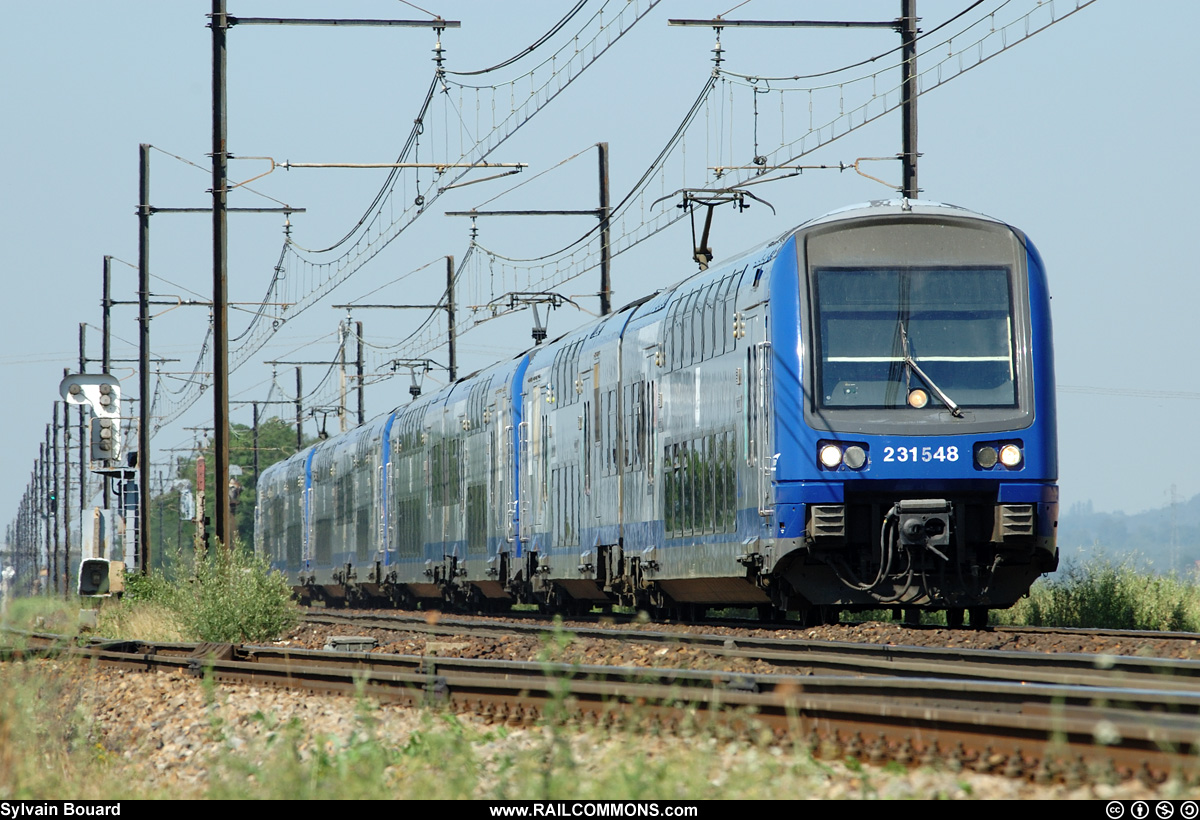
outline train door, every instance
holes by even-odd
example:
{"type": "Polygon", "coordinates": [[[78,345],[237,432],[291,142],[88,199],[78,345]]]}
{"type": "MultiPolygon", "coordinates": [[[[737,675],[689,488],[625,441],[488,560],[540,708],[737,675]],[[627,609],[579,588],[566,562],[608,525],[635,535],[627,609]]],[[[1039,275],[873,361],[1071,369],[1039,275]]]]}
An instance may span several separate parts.
{"type": "Polygon", "coordinates": [[[765,313],[754,312],[740,314],[739,330],[747,341],[743,400],[745,410],[743,419],[746,465],[751,470],[749,489],[752,494],[752,502],[761,518],[768,518],[773,512],[773,483],[775,464],[775,454],[773,448],[773,400],[770,343],[767,339],[765,313]]]}
{"type": "Polygon", "coordinates": [[[312,465],[315,452],[315,448],[311,448],[305,462],[303,481],[302,506],[303,512],[303,533],[301,557],[302,571],[309,572],[313,571],[314,509],[313,485],[312,476],[312,465]]]}
{"type": "Polygon", "coordinates": [[[463,412],[455,414],[448,430],[450,435],[448,456],[452,461],[451,480],[455,483],[450,497],[448,539],[449,552],[464,560],[473,552],[470,542],[472,509],[471,486],[474,466],[471,462],[471,439],[474,434],[470,429],[470,414],[463,412]]]}
{"type": "Polygon", "coordinates": [[[595,465],[597,459],[594,450],[599,445],[598,432],[601,428],[599,424],[599,412],[600,408],[598,387],[599,367],[598,363],[591,368],[580,372],[580,391],[583,398],[580,428],[582,484],[579,508],[580,547],[584,548],[586,535],[586,544],[594,543],[594,533],[588,533],[597,524],[594,511],[595,465]]]}
{"type": "Polygon", "coordinates": [[[530,477],[528,507],[531,514],[529,526],[533,535],[531,547],[544,551],[550,547],[547,495],[547,419],[545,411],[546,386],[536,384],[531,391],[531,401],[527,404],[525,418],[529,424],[529,440],[527,473],[530,477]]]}
{"type": "Polygon", "coordinates": [[[501,441],[495,452],[499,462],[496,481],[497,513],[502,515],[498,532],[503,534],[504,541],[511,546],[517,558],[522,554],[518,530],[519,520],[518,512],[516,432],[508,391],[506,387],[498,392],[493,425],[501,441]]]}
{"type": "Polygon", "coordinates": [[[502,467],[498,454],[498,443],[497,430],[500,426],[495,416],[497,405],[493,402],[485,407],[483,415],[485,449],[486,489],[486,507],[489,512],[487,523],[487,554],[489,558],[494,557],[493,543],[493,534],[502,532],[502,521],[504,505],[498,484],[502,467]]]}
{"type": "Polygon", "coordinates": [[[533,536],[533,512],[532,508],[534,480],[534,457],[532,451],[532,441],[534,437],[531,430],[531,420],[538,418],[537,412],[540,395],[540,388],[534,387],[524,405],[523,420],[518,426],[518,463],[519,467],[518,514],[519,539],[522,545],[528,546],[533,536]]]}
{"type": "MultiPolygon", "coordinates": [[[[426,536],[424,543],[426,548],[441,541],[441,530],[443,483],[442,449],[440,438],[435,432],[433,425],[426,425],[423,431],[425,446],[425,493],[426,536]]],[[[424,557],[429,558],[428,551],[424,557]]]]}
{"type": "Polygon", "coordinates": [[[657,520],[662,518],[656,486],[659,438],[658,434],[659,418],[658,408],[659,394],[659,383],[658,376],[665,360],[662,345],[656,344],[646,350],[646,360],[643,367],[644,379],[638,425],[638,446],[642,454],[644,484],[641,521],[657,520]]]}
{"type": "Polygon", "coordinates": [[[392,430],[396,420],[396,414],[392,413],[385,424],[380,448],[381,460],[377,468],[378,474],[378,496],[377,528],[375,540],[377,550],[373,561],[382,563],[385,567],[392,562],[394,522],[391,513],[391,500],[393,496],[393,478],[392,457],[393,451],[392,430]]]}

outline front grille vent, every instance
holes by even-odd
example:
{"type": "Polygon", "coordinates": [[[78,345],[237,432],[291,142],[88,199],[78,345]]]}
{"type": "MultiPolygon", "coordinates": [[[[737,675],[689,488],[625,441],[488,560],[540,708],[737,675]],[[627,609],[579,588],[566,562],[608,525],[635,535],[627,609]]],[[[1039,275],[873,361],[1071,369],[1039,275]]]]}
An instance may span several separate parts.
{"type": "Polygon", "coordinates": [[[814,539],[822,540],[827,539],[844,539],[846,534],[845,523],[845,505],[812,505],[811,510],[811,517],[809,523],[809,536],[814,539]]]}
{"type": "Polygon", "coordinates": [[[997,540],[1002,541],[1007,539],[1033,536],[1035,523],[1034,504],[1004,504],[999,506],[998,535],[1001,536],[997,540]]]}

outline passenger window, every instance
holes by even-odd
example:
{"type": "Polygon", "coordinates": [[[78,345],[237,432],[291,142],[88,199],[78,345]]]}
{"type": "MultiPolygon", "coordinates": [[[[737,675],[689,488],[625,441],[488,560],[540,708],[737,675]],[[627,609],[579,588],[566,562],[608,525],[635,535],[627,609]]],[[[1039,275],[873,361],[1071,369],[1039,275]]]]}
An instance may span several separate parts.
{"type": "Polygon", "coordinates": [[[618,460],[616,426],[616,420],[619,409],[616,405],[616,397],[614,389],[606,392],[606,432],[607,436],[606,453],[610,474],[615,473],[618,466],[618,460]]]}
{"type": "Polygon", "coordinates": [[[697,312],[700,307],[699,291],[694,291],[689,294],[687,305],[687,338],[688,354],[687,363],[692,364],[699,360],[700,355],[701,325],[697,312]]]}
{"type": "Polygon", "coordinates": [[[705,302],[705,314],[706,358],[711,358],[720,352],[719,338],[718,293],[720,282],[714,282],[706,289],[705,302]]]}
{"type": "Polygon", "coordinates": [[[665,347],[666,367],[668,371],[675,369],[678,360],[679,350],[678,344],[680,335],[678,325],[678,302],[674,302],[668,310],[665,332],[665,347]]]}
{"type": "Polygon", "coordinates": [[[663,515],[664,519],[664,527],[667,537],[674,537],[675,533],[677,486],[676,478],[673,467],[672,452],[673,445],[667,445],[664,449],[663,515]]]}

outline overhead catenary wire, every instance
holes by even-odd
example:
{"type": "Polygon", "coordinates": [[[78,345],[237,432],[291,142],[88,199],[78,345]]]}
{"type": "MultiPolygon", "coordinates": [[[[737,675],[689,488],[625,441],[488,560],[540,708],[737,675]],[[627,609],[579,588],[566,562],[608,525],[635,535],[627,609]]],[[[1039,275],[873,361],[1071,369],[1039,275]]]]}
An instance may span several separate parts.
{"type": "Polygon", "coordinates": [[[524,50],[512,56],[501,62],[487,68],[462,72],[448,71],[444,73],[456,76],[477,76],[489,73],[511,65],[534,52],[548,41],[578,14],[586,4],[588,0],[578,0],[574,7],[550,29],[524,50]]]}
{"type": "Polygon", "coordinates": [[[442,261],[445,258],[440,256],[383,284],[360,296],[350,300],[349,303],[352,309],[355,302],[359,302],[385,288],[402,281],[442,261]]]}
{"type": "MultiPolygon", "coordinates": [[[[731,80],[740,80],[752,86],[762,83],[778,83],[817,79],[833,76],[873,63],[883,58],[901,51],[902,47],[898,46],[865,60],[830,70],[809,75],[771,76],[735,72],[723,66],[719,71],[722,76],[731,80]]],[[[805,85],[792,89],[776,86],[771,91],[797,91],[814,92],[844,87],[882,76],[894,74],[902,65],[903,61],[897,61],[863,75],[819,85],[805,85]]],[[[1004,0],[999,7],[970,23],[951,36],[929,46],[918,55],[918,60],[951,44],[966,33],[994,15],[998,10],[1009,5],[1014,0],[1004,0]]],[[[916,40],[920,42],[964,15],[971,9],[981,4],[985,0],[978,0],[975,4],[931,30],[918,35],[916,40]]]]}
{"type": "MultiPolygon", "coordinates": [[[[841,73],[870,64],[902,50],[903,46],[895,46],[868,58],[836,68],[814,73],[783,76],[744,75],[721,68],[723,74],[748,80],[755,79],[774,82],[819,79],[841,73]]],[[[934,34],[957,20],[975,8],[983,4],[987,0],[976,0],[974,2],[950,18],[931,29],[918,35],[916,39],[918,42],[934,34]]],[[[991,12],[992,14],[1010,4],[1014,0],[1003,0],[998,7],[991,12]]],[[[888,70],[893,70],[897,66],[891,66],[888,70]]]]}
{"type": "MultiPolygon", "coordinates": [[[[338,240],[325,248],[315,249],[303,248],[293,242],[294,247],[314,255],[328,253],[340,247],[356,235],[393,188],[401,168],[391,168],[387,176],[372,200],[356,223],[338,240]]],[[[395,162],[399,164],[408,161],[409,152],[413,150],[423,128],[423,122],[438,85],[438,78],[436,74],[431,80],[407,138],[395,162]]]]}
{"type": "MultiPolygon", "coordinates": [[[[769,156],[776,155],[785,148],[801,143],[802,150],[784,160],[771,162],[768,158],[765,165],[782,165],[792,162],[815,149],[824,146],[886,113],[897,108],[899,104],[898,99],[895,104],[882,107],[871,116],[854,121],[853,116],[859,109],[841,110],[833,121],[819,125],[811,125],[807,133],[789,143],[784,144],[769,156]],[[810,147],[804,143],[805,138],[814,134],[818,135],[817,144],[810,147]],[[850,120],[836,130],[830,124],[838,119],[850,120]],[[827,138],[822,135],[827,129],[830,133],[827,138]]],[[[966,46],[959,49],[959,53],[966,50],[979,49],[982,57],[981,43],[990,38],[999,36],[1005,40],[998,53],[1008,49],[1092,3],[1095,0],[1076,0],[1075,7],[1062,16],[1054,16],[1054,9],[1048,10],[1052,17],[1049,23],[1037,28],[1031,28],[1027,21],[1044,8],[1040,6],[1002,27],[998,33],[994,27],[986,34],[966,46]],[[1010,41],[1003,37],[1003,29],[1021,22],[1026,22],[1023,36],[1010,41]]],[[[591,230],[572,242],[553,252],[526,258],[502,255],[485,247],[480,249],[489,255],[516,264],[533,265],[544,264],[570,251],[581,243],[587,241],[595,231],[591,230]]],[[[681,220],[683,215],[679,214],[674,218],[663,218],[659,225],[651,229],[644,235],[630,239],[628,234],[619,235],[610,244],[613,257],[681,220]],[[623,241],[628,243],[622,246],[623,241]]],[[[1012,0],[1004,0],[998,7],[968,25],[952,36],[937,43],[924,52],[927,56],[932,50],[947,47],[974,27],[993,20],[995,12],[1011,4],[1012,0]]],[[[639,181],[613,210],[613,222],[621,214],[627,201],[642,192],[639,181]]],[[[924,93],[975,66],[979,62],[963,67],[950,77],[938,76],[936,82],[920,89],[918,93],[924,93]]],[[[731,188],[746,184],[753,177],[763,173],[760,167],[753,172],[728,181],[724,187],[731,188]]],[[[926,34],[930,36],[982,4],[976,2],[926,34]]],[[[557,280],[565,281],[592,269],[596,265],[585,263],[585,267],[557,280]]],[[[720,136],[729,121],[724,118],[713,127],[720,136]]],[[[837,88],[849,82],[861,81],[875,75],[867,75],[856,80],[830,85],[822,88],[837,88]]],[[[721,68],[718,72],[723,79],[732,73],[725,68],[721,68]]],[[[546,279],[530,281],[529,286],[533,287],[546,279]]],[[[921,76],[926,76],[937,69],[924,70],[921,76]]],[[[818,88],[797,89],[810,93],[818,88]]],[[[752,79],[754,75],[741,75],[752,79]]],[[[748,84],[754,94],[752,82],[748,84]]],[[[663,152],[671,150],[669,145],[663,152]]],[[[655,166],[648,172],[652,174],[655,166]]]]}
{"type": "MultiPolygon", "coordinates": [[[[385,201],[395,196],[395,182],[398,175],[389,174],[389,183],[379,188],[380,192],[351,232],[346,236],[352,236],[354,230],[359,230],[369,220],[380,220],[370,241],[366,246],[372,249],[359,253],[353,259],[343,256],[344,266],[338,267],[343,263],[321,263],[329,273],[317,272],[308,277],[308,290],[301,300],[293,303],[289,300],[279,299],[297,307],[294,311],[289,309],[288,320],[299,314],[307,305],[301,303],[307,300],[309,305],[333,287],[338,281],[342,281],[375,255],[401,231],[428,209],[428,205],[437,195],[436,183],[432,181],[426,190],[431,191],[431,195],[427,196],[424,208],[413,209],[407,206],[398,217],[389,218],[385,215],[381,217],[381,209],[385,201]]],[[[614,256],[635,246],[687,216],[682,211],[663,212],[649,218],[657,221],[648,225],[646,218],[633,220],[638,223],[615,239],[613,243],[621,246],[614,248],[614,256]]],[[[646,187],[662,169],[662,160],[666,157],[661,154],[650,166],[643,178],[639,180],[613,209],[613,218],[614,224],[618,216],[624,216],[644,193],[646,187]]],[[[269,314],[264,310],[256,313],[254,320],[243,335],[247,344],[243,347],[250,354],[261,346],[260,337],[271,334],[251,331],[260,331],[261,318],[269,314]]],[[[309,265],[310,263],[293,254],[297,251],[316,255],[323,252],[306,250],[294,243],[286,243],[281,255],[281,260],[288,257],[283,264],[296,264],[309,265]]],[[[390,350],[400,349],[411,341],[418,338],[422,332],[426,331],[436,319],[438,314],[434,310],[412,334],[394,345],[386,346],[390,350]]],[[[491,134],[475,139],[475,145],[462,153],[465,157],[473,152],[494,150],[494,146],[488,147],[493,135],[499,133],[503,135],[497,145],[513,132],[497,132],[494,128],[491,134]]],[[[580,263],[576,263],[575,269],[569,272],[559,271],[550,274],[560,281],[566,281],[580,275],[594,268],[586,258],[580,263]]],[[[514,264],[522,264],[544,262],[552,260],[556,254],[550,253],[524,260],[515,256],[505,257],[495,254],[496,258],[501,258],[514,264]]],[[[557,254],[561,255],[589,241],[596,233],[597,229],[593,228],[573,242],[560,249],[557,254]]],[[[933,30],[943,28],[955,19],[959,19],[965,14],[982,4],[976,2],[933,30]]],[[[478,245],[482,255],[491,256],[495,253],[478,245]]],[[[680,147],[686,137],[686,126],[683,134],[677,134],[680,147]]],[[[669,145],[663,149],[667,157],[675,149],[669,145]]],[[[833,139],[818,140],[816,147],[827,144],[833,139]]],[[[852,115],[856,109],[848,105],[845,114],[852,115]]],[[[1021,40],[1015,39],[1005,44],[1005,48],[1010,47],[1021,40]]],[[[1090,4],[1093,0],[1076,5],[1076,10],[1090,4]]],[[[728,182],[730,187],[738,184],[739,180],[733,179],[728,182]]],[[[428,104],[422,107],[422,116],[428,113],[428,104]]],[[[862,127],[855,117],[852,128],[862,127]]],[[[1007,0],[997,8],[1003,8],[1010,4],[1007,0]]],[[[456,108],[459,118],[463,119],[463,112],[456,108]]],[[[545,102],[539,100],[534,104],[544,106],[545,102]]],[[[926,38],[934,32],[930,31],[921,37],[926,38]]],[[[807,144],[799,147],[811,150],[807,144]]],[[[944,81],[939,79],[938,83],[930,86],[934,87],[944,81]]],[[[522,123],[527,121],[533,115],[528,115],[522,123]]],[[[549,89],[555,95],[560,92],[549,89]]],[[[827,123],[820,128],[829,128],[827,123]]],[[[797,158],[803,154],[796,154],[793,159],[797,158]]],[[[612,44],[604,45],[605,50],[612,44]]],[[[925,87],[920,93],[930,89],[925,87]]],[[[435,86],[431,81],[430,89],[435,86]]],[[[951,41],[942,41],[942,45],[951,41]]],[[[812,129],[810,133],[821,129],[812,129]]],[[[460,264],[460,273],[464,268],[460,264]]],[[[314,271],[318,266],[313,264],[314,271]]],[[[743,177],[742,182],[749,177],[743,177]]],[[[464,329],[470,329],[468,324],[464,329]]],[[[956,33],[955,37],[962,36],[956,33]]]]}
{"type": "Polygon", "coordinates": [[[247,326],[242,332],[235,336],[229,338],[229,342],[237,342],[249,335],[264,316],[268,306],[273,300],[273,296],[277,287],[287,249],[288,238],[285,236],[284,244],[280,251],[279,257],[265,295],[247,326]]]}
{"type": "MultiPolygon", "coordinates": [[[[581,67],[568,77],[561,87],[541,99],[539,95],[557,75],[566,69],[561,67],[552,73],[550,78],[541,86],[532,90],[527,96],[526,101],[535,99],[535,105],[523,115],[521,119],[492,142],[490,137],[498,132],[500,126],[496,126],[488,137],[476,139],[475,145],[463,154],[459,162],[468,161],[481,162],[494,150],[554,99],[558,94],[582,74],[583,70],[592,64],[627,33],[634,25],[645,17],[661,0],[649,0],[644,9],[634,13],[633,19],[624,27],[619,29],[608,41],[601,50],[596,51],[590,59],[583,63],[581,67]]],[[[433,92],[439,80],[436,72],[424,101],[420,107],[420,112],[415,120],[402,156],[406,156],[411,144],[414,144],[423,125],[418,125],[424,121],[433,92]]],[[[388,179],[383,185],[365,214],[347,236],[351,235],[363,226],[372,211],[377,211],[377,207],[394,187],[394,180],[390,174],[388,179]]],[[[599,28],[591,38],[592,44],[596,42],[602,33],[606,33],[611,26],[618,25],[622,15],[617,14],[618,22],[603,24],[603,9],[616,1],[608,0],[595,15],[586,22],[584,28],[599,19],[599,28]]],[[[425,198],[423,205],[427,208],[431,201],[430,193],[436,195],[436,189],[424,194],[425,198]]],[[[306,252],[316,254],[327,252],[337,246],[326,249],[306,252]]],[[[468,171],[462,170],[453,180],[459,179],[468,171]]],[[[576,39],[581,35],[582,29],[574,35],[576,39]]],[[[518,106],[514,106],[513,114],[516,114],[518,106]]],[[[391,228],[398,223],[394,219],[391,228]]],[[[293,243],[296,248],[303,250],[300,246],[293,243]]],[[[521,77],[531,76],[528,72],[521,77]]],[[[522,105],[520,109],[525,110],[526,106],[522,105]]],[[[582,53],[577,50],[572,53],[582,53]]],[[[402,215],[398,220],[404,220],[402,215]]]]}
{"type": "MultiPolygon", "coordinates": [[[[958,33],[928,48],[918,56],[918,63],[924,65],[920,58],[933,55],[934,50],[946,46],[949,52],[930,66],[922,68],[917,77],[917,96],[927,93],[1023,42],[1091,5],[1096,0],[1075,0],[1073,8],[1060,15],[1052,4],[1036,5],[1028,12],[997,28],[993,24],[990,30],[964,46],[953,47],[954,40],[962,38],[968,31],[994,16],[994,12],[968,25],[958,33]],[[1049,21],[1034,27],[1033,17],[1038,14],[1049,15],[1049,21]],[[984,54],[985,43],[998,40],[994,51],[984,54]],[[945,68],[954,56],[959,58],[958,66],[950,66],[948,74],[945,68]],[[1023,28],[1010,40],[1007,32],[1014,27],[1023,28]],[[973,54],[971,62],[965,61],[973,54]]],[[[897,109],[900,101],[889,103],[885,92],[882,103],[872,109],[876,94],[862,103],[840,113],[828,121],[767,155],[767,165],[783,165],[794,161],[897,109]],[[815,144],[808,144],[807,137],[816,134],[815,144]],[[783,154],[784,159],[773,159],[783,154]]],[[[864,81],[873,75],[868,75],[852,82],[864,81]]],[[[847,85],[841,84],[826,86],[827,89],[847,85]]],[[[1008,6],[1012,0],[1006,0],[1000,8],[1008,6]]],[[[898,91],[898,85],[890,91],[898,91]]]]}
{"type": "MultiPolygon", "coordinates": [[[[404,207],[398,216],[386,217],[384,207],[394,195],[401,175],[392,172],[361,217],[339,242],[325,249],[305,250],[293,238],[285,243],[289,260],[295,252],[319,255],[335,250],[361,233],[354,245],[330,262],[315,263],[296,257],[307,271],[322,271],[320,278],[305,274],[305,291],[284,297],[275,289],[273,301],[289,304],[286,317],[276,311],[271,323],[256,322],[256,327],[230,354],[231,373],[245,363],[283,322],[292,320],[376,256],[425,212],[439,193],[434,182],[422,195],[422,204],[404,207]],[[365,233],[365,229],[386,218],[386,222],[365,233]]],[[[516,106],[503,128],[499,124],[462,155],[473,162],[480,162],[544,108],[652,10],[661,0],[623,4],[619,13],[607,23],[603,18],[603,8],[619,2],[609,0],[584,26],[596,21],[596,31],[591,33],[591,42],[596,44],[589,55],[577,51],[570,66],[560,66],[544,84],[531,90],[519,113],[516,106]],[[557,88],[548,87],[557,80],[557,88]]],[[[413,149],[429,108],[429,102],[439,79],[435,73],[401,155],[405,157],[413,149]]],[[[459,179],[469,171],[462,170],[454,179],[459,179]]],[[[191,398],[192,403],[200,397],[197,391],[191,398]]],[[[576,42],[584,29],[575,34],[576,42]]]]}
{"type": "MultiPolygon", "coordinates": [[[[636,195],[641,192],[661,166],[662,162],[671,152],[678,143],[714,87],[716,80],[716,76],[709,76],[694,101],[673,133],[647,168],[622,199],[610,209],[610,221],[615,220],[636,195]]],[[[554,251],[535,257],[524,258],[508,257],[492,251],[485,251],[489,254],[507,261],[530,263],[551,259],[587,241],[601,229],[597,224],[566,245],[554,251]]]]}
{"type": "MultiPolygon", "coordinates": [[[[149,148],[176,160],[202,173],[207,176],[211,175],[211,167],[203,166],[186,158],[151,144],[149,148]]],[[[250,187],[244,183],[231,186],[270,201],[285,208],[290,207],[287,203],[256,189],[250,187]]],[[[229,159],[235,160],[239,157],[230,156],[229,159]]],[[[135,264],[130,266],[136,269],[135,264]]]]}

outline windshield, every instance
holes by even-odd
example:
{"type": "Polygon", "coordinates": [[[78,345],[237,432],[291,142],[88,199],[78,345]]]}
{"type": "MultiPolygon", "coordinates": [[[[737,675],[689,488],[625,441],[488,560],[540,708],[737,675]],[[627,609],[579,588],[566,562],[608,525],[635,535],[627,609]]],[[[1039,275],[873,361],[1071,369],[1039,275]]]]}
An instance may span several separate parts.
{"type": "Polygon", "coordinates": [[[1010,276],[1006,267],[913,268],[826,268],[815,269],[815,296],[819,330],[815,397],[820,408],[924,408],[919,397],[909,397],[916,388],[926,392],[930,408],[956,411],[957,407],[1013,408],[1017,406],[1010,276]]]}

